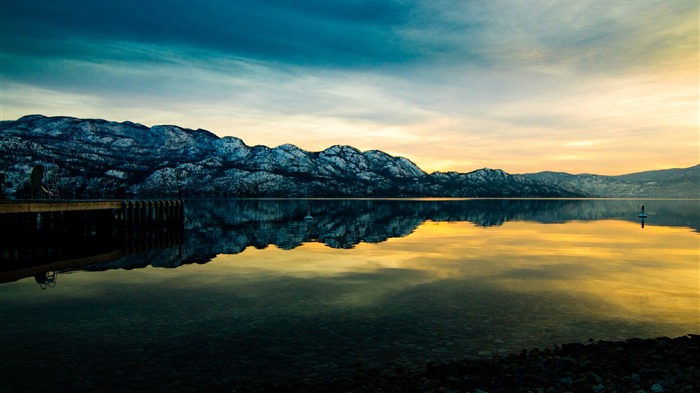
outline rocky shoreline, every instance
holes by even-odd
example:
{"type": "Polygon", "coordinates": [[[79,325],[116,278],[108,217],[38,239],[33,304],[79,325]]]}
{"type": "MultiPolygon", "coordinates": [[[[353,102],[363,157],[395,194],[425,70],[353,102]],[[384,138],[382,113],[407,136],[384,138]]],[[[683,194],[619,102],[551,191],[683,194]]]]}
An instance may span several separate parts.
{"type": "Polygon", "coordinates": [[[482,359],[451,360],[443,363],[429,363],[423,371],[417,372],[398,367],[391,369],[364,369],[359,367],[344,375],[330,376],[324,381],[303,381],[282,385],[261,387],[222,387],[221,392],[252,393],[307,392],[407,392],[425,393],[432,392],[451,393],[542,392],[546,393],[573,392],[623,392],[646,393],[675,392],[687,393],[700,391],[700,335],[689,334],[675,338],[661,337],[653,339],[642,339],[634,338],[623,341],[604,341],[564,344],[551,349],[524,349],[521,353],[482,359]]]}

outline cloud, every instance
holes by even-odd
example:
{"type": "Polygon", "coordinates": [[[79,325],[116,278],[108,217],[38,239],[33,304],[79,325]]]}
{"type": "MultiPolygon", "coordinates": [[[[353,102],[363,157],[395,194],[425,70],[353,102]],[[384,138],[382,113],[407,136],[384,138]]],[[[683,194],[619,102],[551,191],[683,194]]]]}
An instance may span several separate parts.
{"type": "Polygon", "coordinates": [[[370,2],[364,1],[328,4],[324,1],[307,1],[303,2],[275,1],[264,2],[243,0],[234,2],[220,1],[197,2],[193,1],[95,1],[87,0],[65,1],[29,1],[23,2],[6,2],[4,9],[3,34],[24,37],[19,43],[8,40],[7,50],[19,50],[34,56],[52,55],[52,47],[41,43],[47,36],[65,44],[77,37],[89,37],[100,42],[127,41],[164,46],[192,47],[221,54],[238,56],[266,61],[308,65],[355,66],[374,63],[379,56],[383,61],[402,62],[411,54],[402,49],[402,41],[391,29],[393,25],[402,23],[408,12],[407,8],[395,2],[370,2]]]}
{"type": "MultiPolygon", "coordinates": [[[[220,135],[236,135],[251,144],[278,145],[289,142],[314,151],[336,144],[350,144],[364,150],[379,149],[408,157],[427,170],[448,169],[464,171],[486,166],[517,172],[550,169],[579,170],[580,166],[563,167],[547,157],[580,156],[582,152],[556,151],[571,142],[603,139],[620,148],[619,157],[641,154],[679,166],[697,164],[698,62],[698,4],[692,1],[664,2],[534,2],[352,1],[348,2],[234,1],[27,1],[2,1],[0,29],[3,119],[18,118],[27,112],[136,121],[148,125],[163,123],[208,129],[220,135]],[[682,155],[668,150],[672,139],[684,146],[682,155]]],[[[586,147],[590,160],[574,160],[589,166],[608,144],[586,147]]],[[[582,171],[605,173],[604,169],[589,168],[582,171]]]]}
{"type": "Polygon", "coordinates": [[[615,3],[587,2],[465,2],[357,1],[345,2],[307,1],[303,2],[242,0],[234,3],[223,1],[123,1],[119,2],[84,0],[62,1],[28,0],[3,2],[3,35],[12,38],[3,40],[4,50],[37,57],[89,57],[94,52],[81,50],[80,39],[88,38],[100,43],[123,42],[178,48],[193,48],[225,57],[232,56],[267,62],[328,68],[366,68],[406,67],[412,64],[470,64],[483,68],[500,67],[536,70],[552,72],[558,68],[570,68],[580,72],[617,72],[647,64],[662,64],[666,59],[697,50],[697,36],[686,34],[697,27],[698,5],[692,1],[615,3]]]}
{"type": "Polygon", "coordinates": [[[497,66],[547,74],[584,74],[597,73],[618,75],[622,73],[643,68],[675,64],[676,57],[697,58],[698,38],[696,33],[698,28],[698,4],[690,1],[668,2],[645,1],[626,3],[584,1],[580,2],[532,2],[514,1],[485,3],[473,2],[463,3],[465,10],[454,15],[480,15],[472,18],[481,21],[478,39],[474,42],[466,39],[468,34],[460,34],[463,43],[479,49],[479,53],[487,59],[490,67],[497,66]]]}

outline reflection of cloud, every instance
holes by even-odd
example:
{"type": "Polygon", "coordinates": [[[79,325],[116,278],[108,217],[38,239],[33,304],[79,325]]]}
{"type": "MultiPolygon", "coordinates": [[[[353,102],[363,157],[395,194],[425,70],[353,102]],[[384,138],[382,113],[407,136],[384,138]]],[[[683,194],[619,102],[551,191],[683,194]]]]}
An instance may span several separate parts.
{"type": "Polygon", "coordinates": [[[249,250],[237,255],[220,255],[211,263],[206,273],[214,280],[226,279],[235,281],[283,276],[309,280],[327,280],[343,288],[323,298],[322,303],[341,307],[371,307],[405,291],[414,291],[423,286],[438,286],[444,281],[471,283],[476,282],[483,288],[496,288],[500,291],[528,294],[565,294],[573,299],[580,297],[607,305],[596,311],[593,307],[585,312],[595,312],[590,318],[608,319],[621,317],[636,321],[654,321],[691,327],[697,320],[698,289],[697,235],[682,228],[650,227],[641,232],[636,223],[608,220],[591,222],[571,222],[564,224],[543,224],[527,222],[507,222],[499,227],[481,228],[469,223],[426,222],[407,238],[392,239],[380,244],[360,244],[351,250],[333,250],[319,244],[310,243],[289,252],[269,247],[264,250],[249,250]]]}
{"type": "Polygon", "coordinates": [[[207,264],[186,264],[175,269],[146,268],[65,275],[50,296],[35,296],[38,289],[31,278],[3,285],[4,306],[44,307],[68,325],[93,317],[101,322],[113,317],[112,329],[120,330],[121,324],[152,327],[155,337],[165,330],[184,334],[175,339],[211,337],[200,332],[220,331],[240,346],[264,338],[290,337],[285,343],[290,352],[308,354],[321,338],[307,332],[321,332],[331,348],[346,340],[371,349],[400,342],[424,347],[416,350],[422,362],[428,350],[447,348],[450,356],[476,353],[483,349],[498,351],[588,339],[620,339],[638,336],[678,335],[698,332],[697,306],[699,301],[697,253],[698,234],[679,227],[648,226],[642,231],[636,222],[602,220],[546,224],[528,221],[506,221],[500,226],[483,228],[467,222],[427,221],[409,236],[372,244],[362,243],[351,249],[335,249],[316,243],[306,243],[292,250],[248,248],[236,255],[219,255],[207,264]],[[171,321],[187,321],[174,327],[171,321]]]}
{"type": "Polygon", "coordinates": [[[382,149],[408,157],[427,170],[444,169],[466,171],[485,166],[515,172],[531,172],[545,169],[613,174],[671,166],[682,167],[697,164],[698,62],[698,2],[468,2],[457,4],[438,2],[397,2],[333,4],[315,0],[293,5],[240,0],[236,5],[146,2],[139,5],[84,1],[37,1],[4,3],[2,12],[3,82],[2,119],[14,119],[29,113],[130,120],[149,125],[166,123],[208,129],[220,135],[235,135],[252,145],[277,146],[288,142],[316,152],[334,144],[350,144],[363,150],[382,149]],[[566,164],[558,159],[563,144],[584,138],[609,140],[566,164]],[[25,91],[47,91],[31,100],[23,99],[25,91]],[[644,162],[631,158],[644,155],[644,162]]]}

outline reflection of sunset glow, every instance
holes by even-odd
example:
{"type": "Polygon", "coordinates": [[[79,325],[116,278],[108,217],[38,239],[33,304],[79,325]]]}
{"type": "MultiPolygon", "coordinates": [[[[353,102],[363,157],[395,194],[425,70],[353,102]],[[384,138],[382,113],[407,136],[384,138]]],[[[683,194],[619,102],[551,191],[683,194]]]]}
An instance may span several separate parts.
{"type": "Polygon", "coordinates": [[[261,250],[249,249],[239,255],[220,255],[210,265],[212,274],[241,275],[286,275],[306,278],[340,276],[346,274],[369,273],[394,269],[403,269],[421,273],[401,281],[386,282],[384,286],[358,285],[355,291],[326,301],[330,303],[359,306],[400,289],[441,280],[472,280],[511,292],[538,293],[560,293],[594,300],[601,306],[592,317],[646,320],[696,327],[699,320],[700,292],[698,258],[698,235],[684,228],[648,226],[642,231],[636,223],[608,220],[592,222],[571,222],[564,224],[544,224],[528,222],[510,222],[498,227],[482,228],[466,222],[426,222],[405,238],[393,239],[381,244],[360,244],[352,250],[337,250],[318,243],[308,243],[290,252],[272,248],[261,250]]]}

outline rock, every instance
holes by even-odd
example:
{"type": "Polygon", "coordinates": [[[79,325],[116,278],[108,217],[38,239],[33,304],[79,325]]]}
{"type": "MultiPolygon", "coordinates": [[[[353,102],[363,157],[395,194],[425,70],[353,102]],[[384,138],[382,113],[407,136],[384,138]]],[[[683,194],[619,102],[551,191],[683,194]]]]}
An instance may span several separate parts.
{"type": "Polygon", "coordinates": [[[659,384],[655,384],[653,385],[652,385],[650,390],[651,392],[652,393],[660,393],[665,391],[663,387],[659,384]]]}
{"type": "Polygon", "coordinates": [[[560,380],[560,383],[563,387],[568,388],[572,386],[573,384],[573,380],[570,378],[564,378],[560,380]]]}

